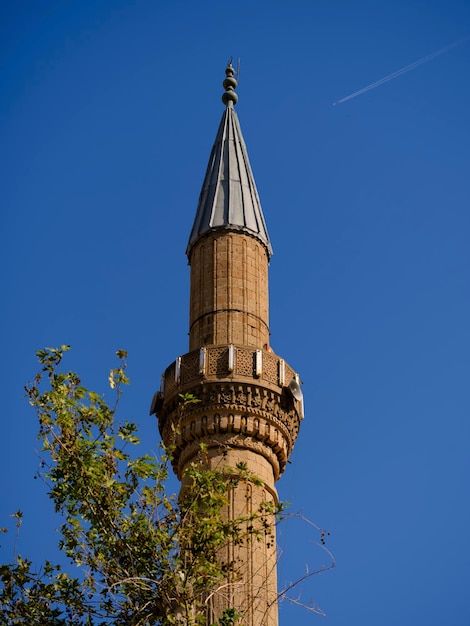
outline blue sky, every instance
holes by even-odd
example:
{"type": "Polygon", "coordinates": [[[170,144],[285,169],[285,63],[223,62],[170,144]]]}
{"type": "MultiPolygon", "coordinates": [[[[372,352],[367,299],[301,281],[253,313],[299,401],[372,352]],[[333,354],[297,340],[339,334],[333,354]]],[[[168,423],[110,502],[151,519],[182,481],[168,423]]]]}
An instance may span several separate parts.
{"type": "MultiPolygon", "coordinates": [[[[23,397],[23,386],[34,374],[36,348],[71,343],[67,366],[80,372],[85,385],[104,392],[117,348],[128,349],[132,385],[122,406],[123,416],[138,421],[146,450],[156,450],[159,433],[147,410],[164,368],[187,349],[189,277],[185,251],[209,154],[221,115],[224,69],[229,57],[241,58],[238,112],[274,250],[270,268],[271,346],[301,374],[307,412],[290,466],[278,485],[281,497],[292,502],[291,508],[331,531],[328,541],[338,567],[302,586],[302,600],[313,600],[327,613],[326,624],[461,626],[470,623],[468,584],[470,577],[469,267],[470,145],[470,40],[391,81],[335,107],[332,103],[445,46],[470,34],[470,3],[454,0],[259,2],[46,1],[3,3],[0,13],[1,89],[0,168],[3,287],[2,364],[3,411],[1,525],[14,525],[8,515],[20,507],[26,513],[18,550],[39,560],[53,554],[58,523],[41,482],[33,480],[38,464],[35,417],[23,397]]],[[[292,519],[280,528],[280,584],[290,581],[323,562],[309,528],[292,519]]],[[[283,603],[280,624],[306,625],[323,620],[283,603]]],[[[3,560],[11,557],[11,536],[2,542],[3,560]]]]}

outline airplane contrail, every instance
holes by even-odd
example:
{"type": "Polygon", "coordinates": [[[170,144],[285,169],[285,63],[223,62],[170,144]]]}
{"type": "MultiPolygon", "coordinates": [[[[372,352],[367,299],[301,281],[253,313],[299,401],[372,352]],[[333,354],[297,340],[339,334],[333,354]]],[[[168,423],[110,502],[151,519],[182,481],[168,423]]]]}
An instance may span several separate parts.
{"type": "Polygon", "coordinates": [[[469,35],[452,43],[436,51],[425,56],[414,62],[409,64],[394,72],[343,98],[331,104],[334,106],[345,102],[369,91],[379,86],[412,70],[429,61],[462,44],[470,39],[470,35],[469,35]]]}

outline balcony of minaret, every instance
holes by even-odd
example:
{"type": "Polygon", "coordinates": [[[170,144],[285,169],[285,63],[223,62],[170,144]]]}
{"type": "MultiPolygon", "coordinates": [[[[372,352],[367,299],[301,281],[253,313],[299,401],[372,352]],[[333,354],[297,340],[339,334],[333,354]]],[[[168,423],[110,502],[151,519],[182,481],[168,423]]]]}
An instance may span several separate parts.
{"type": "Polygon", "coordinates": [[[273,484],[283,472],[296,439],[303,414],[303,402],[293,397],[288,385],[299,380],[298,374],[281,358],[269,351],[230,344],[221,346],[206,346],[181,356],[167,368],[162,377],[161,393],[165,400],[164,405],[159,412],[159,428],[166,445],[174,445],[173,459],[175,472],[181,478],[183,468],[197,455],[202,439],[210,447],[219,448],[222,440],[216,435],[231,434],[240,436],[235,444],[236,447],[246,446],[267,459],[272,467],[269,483],[273,484]],[[185,410],[181,410],[180,394],[191,393],[201,401],[197,404],[191,405],[185,410]]]}

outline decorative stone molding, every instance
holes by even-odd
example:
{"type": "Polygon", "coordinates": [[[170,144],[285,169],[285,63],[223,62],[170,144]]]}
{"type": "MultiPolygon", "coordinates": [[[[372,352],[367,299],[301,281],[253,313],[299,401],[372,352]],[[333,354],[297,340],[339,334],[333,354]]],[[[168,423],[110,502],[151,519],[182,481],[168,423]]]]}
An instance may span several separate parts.
{"type": "MultiPolygon", "coordinates": [[[[214,447],[221,451],[221,457],[226,449],[230,447],[248,450],[264,457],[277,471],[274,475],[276,481],[280,474],[278,460],[274,452],[264,443],[253,439],[246,435],[227,433],[218,433],[213,436],[207,435],[187,444],[182,450],[176,465],[175,472],[179,478],[182,476],[182,472],[189,463],[197,458],[200,451],[200,444],[206,445],[208,449],[214,447]]],[[[275,490],[271,489],[269,484],[265,483],[265,487],[270,493],[273,498],[278,499],[275,490]]]]}
{"type": "Polygon", "coordinates": [[[301,419],[301,403],[296,401],[283,389],[274,390],[254,381],[250,383],[241,382],[223,383],[206,381],[202,383],[197,383],[188,389],[200,402],[182,407],[179,396],[174,395],[168,403],[166,398],[159,414],[159,428],[165,444],[174,446],[173,461],[175,471],[179,477],[185,466],[197,453],[202,442],[210,448],[228,446],[247,449],[255,452],[266,458],[272,466],[275,481],[284,470],[298,433],[301,419]]]}

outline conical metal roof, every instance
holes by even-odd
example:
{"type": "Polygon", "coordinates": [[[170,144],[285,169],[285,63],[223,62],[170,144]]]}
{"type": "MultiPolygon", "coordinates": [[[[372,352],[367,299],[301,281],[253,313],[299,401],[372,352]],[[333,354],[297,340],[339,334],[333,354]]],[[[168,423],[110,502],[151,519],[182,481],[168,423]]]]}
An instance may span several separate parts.
{"type": "Polygon", "coordinates": [[[243,232],[259,239],[266,247],[269,257],[273,254],[260,202],[238,118],[233,107],[237,100],[237,96],[233,90],[237,83],[233,76],[234,71],[230,63],[226,70],[226,78],[223,84],[226,90],[222,97],[226,107],[215,139],[201,192],[194,222],[186,252],[189,258],[193,246],[202,237],[216,230],[230,230],[243,232]]]}

